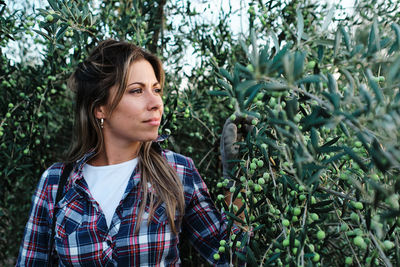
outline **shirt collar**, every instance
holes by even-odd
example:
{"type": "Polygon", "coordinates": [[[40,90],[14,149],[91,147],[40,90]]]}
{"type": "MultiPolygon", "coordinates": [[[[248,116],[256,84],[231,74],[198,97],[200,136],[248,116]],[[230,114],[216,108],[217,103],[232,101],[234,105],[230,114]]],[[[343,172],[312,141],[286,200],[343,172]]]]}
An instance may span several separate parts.
{"type": "Polygon", "coordinates": [[[163,135],[159,135],[155,141],[152,142],[156,142],[158,143],[162,142],[170,137],[169,136],[168,134],[161,134],[163,135]]]}
{"type": "Polygon", "coordinates": [[[152,147],[157,153],[161,154],[162,150],[163,150],[160,143],[166,140],[169,136],[170,135],[164,134],[163,134],[159,136],[158,137],[154,142],[153,140],[152,147]]]}
{"type": "MultiPolygon", "coordinates": [[[[82,174],[81,176],[83,166],[96,154],[94,150],[95,149],[93,149],[88,152],[82,157],[75,162],[75,165],[73,169],[74,174],[71,182],[74,183],[77,179],[82,177],[82,174]]],[[[162,134],[157,137],[157,139],[152,142],[152,148],[154,148],[160,155],[162,151],[163,150],[160,143],[168,139],[169,135],[165,134],[162,134]]]]}

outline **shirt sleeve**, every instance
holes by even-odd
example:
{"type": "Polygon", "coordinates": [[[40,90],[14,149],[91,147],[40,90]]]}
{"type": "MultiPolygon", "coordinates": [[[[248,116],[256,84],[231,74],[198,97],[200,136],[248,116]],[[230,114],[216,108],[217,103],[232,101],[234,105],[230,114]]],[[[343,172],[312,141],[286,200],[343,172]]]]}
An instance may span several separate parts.
{"type": "MultiPolygon", "coordinates": [[[[218,211],[213,202],[210,196],[206,185],[200,176],[191,159],[189,161],[191,168],[187,171],[191,185],[193,189],[189,203],[186,207],[185,214],[183,220],[183,226],[188,233],[190,241],[197,251],[210,263],[215,266],[229,266],[229,257],[224,253],[220,253],[220,260],[214,260],[214,254],[217,253],[220,246],[220,241],[224,240],[228,241],[229,237],[228,221],[225,214],[218,211]]],[[[237,234],[240,230],[233,224],[232,231],[237,234]]]]}
{"type": "Polygon", "coordinates": [[[42,176],[35,192],[32,198],[32,204],[28,221],[26,225],[22,241],[16,266],[46,266],[48,254],[49,232],[49,224],[48,193],[47,189],[48,187],[48,171],[45,171],[42,176]]]}

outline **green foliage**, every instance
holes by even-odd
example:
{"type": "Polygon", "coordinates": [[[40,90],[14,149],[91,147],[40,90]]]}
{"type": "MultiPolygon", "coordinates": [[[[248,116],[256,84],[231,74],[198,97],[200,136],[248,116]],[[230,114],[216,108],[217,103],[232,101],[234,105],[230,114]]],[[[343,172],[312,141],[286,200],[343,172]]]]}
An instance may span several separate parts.
{"type": "MultiPolygon", "coordinates": [[[[231,236],[231,242],[220,244],[219,253],[235,254],[251,266],[341,266],[355,264],[362,266],[386,265],[397,267],[400,263],[398,247],[400,223],[399,194],[400,148],[399,144],[400,110],[400,18],[396,12],[399,4],[389,1],[379,5],[373,1],[360,1],[355,14],[336,17],[343,9],[339,6],[329,8],[315,1],[252,1],[241,7],[242,19],[248,19],[249,32],[240,35],[228,25],[237,12],[232,8],[218,10],[218,21],[214,23],[202,18],[203,13],[216,9],[209,5],[195,6],[189,1],[104,1],[97,7],[90,1],[71,1],[49,0],[47,6],[36,10],[36,17],[27,13],[28,9],[12,10],[0,1],[1,26],[0,103],[1,174],[0,187],[0,256],[4,264],[13,265],[30,206],[30,198],[42,171],[56,160],[60,160],[70,141],[73,101],[65,83],[74,68],[100,40],[110,37],[126,39],[145,47],[162,57],[167,74],[164,117],[161,132],[172,133],[165,146],[192,157],[218,205],[224,208],[231,221],[238,221],[244,226],[243,237],[231,236]],[[233,197],[242,199],[242,208],[224,204],[219,153],[219,139],[225,119],[237,112],[255,116],[254,128],[241,142],[241,157],[232,173],[237,183],[231,190],[233,197]],[[30,56],[29,61],[12,52],[16,41],[21,52],[28,51],[32,42],[42,52],[30,56]],[[183,66],[189,50],[197,62],[189,72],[183,66]],[[234,248],[246,246],[246,254],[235,252],[234,248]],[[243,212],[244,221],[238,216],[243,212]]],[[[190,266],[204,263],[184,240],[181,248],[182,262],[190,266]]]]}
{"type": "Polygon", "coordinates": [[[296,29],[290,41],[259,46],[253,30],[247,40],[248,48],[243,45],[248,60],[246,64],[236,64],[231,73],[224,69],[218,70],[223,79],[219,80],[221,90],[212,94],[224,98],[224,93],[237,103],[235,111],[258,117],[259,122],[242,145],[243,157],[235,172],[238,183],[235,191],[242,190],[249,220],[245,224],[252,229],[254,237],[248,244],[251,249],[262,252],[258,258],[248,252],[245,260],[259,264],[276,265],[287,264],[295,266],[312,265],[320,261],[329,266],[341,265],[345,255],[352,257],[361,265],[377,264],[398,265],[398,254],[391,244],[398,241],[398,235],[400,159],[399,132],[399,82],[397,74],[399,53],[396,22],[379,23],[376,19],[368,28],[369,32],[366,44],[358,43],[343,25],[339,25],[333,40],[323,32],[305,32],[302,12],[298,9],[296,13],[296,29]],[[264,173],[269,173],[270,178],[257,189],[257,182],[264,173]],[[262,168],[252,168],[252,162],[260,160],[266,163],[262,168]],[[345,232],[339,227],[348,222],[350,226],[345,232]],[[260,244],[269,244],[260,251],[260,244]],[[353,244],[348,236],[355,236],[353,244]],[[246,181],[239,181],[239,177],[245,177],[246,181]]]}

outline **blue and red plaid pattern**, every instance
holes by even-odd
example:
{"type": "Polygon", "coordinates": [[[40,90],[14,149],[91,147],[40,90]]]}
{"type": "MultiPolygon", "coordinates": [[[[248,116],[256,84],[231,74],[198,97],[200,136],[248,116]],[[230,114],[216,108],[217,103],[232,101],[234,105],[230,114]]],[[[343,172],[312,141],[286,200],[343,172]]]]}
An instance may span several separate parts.
{"type": "MultiPolygon", "coordinates": [[[[165,205],[160,205],[155,211],[154,217],[149,219],[149,211],[147,206],[143,218],[139,232],[135,235],[135,227],[142,193],[140,189],[140,172],[137,167],[133,172],[125,192],[116,210],[109,229],[107,226],[105,217],[98,204],[93,198],[82,175],[82,167],[94,153],[88,153],[81,160],[77,161],[66,185],[65,194],[58,204],[59,208],[56,215],[55,248],[59,257],[61,266],[171,266],[180,265],[180,259],[178,247],[179,236],[174,235],[170,228],[165,210],[165,205]]],[[[180,230],[185,232],[184,236],[190,238],[191,243],[207,261],[216,266],[228,266],[227,258],[222,254],[219,261],[214,260],[213,255],[218,252],[220,239],[228,240],[227,218],[217,210],[211,199],[206,186],[194,165],[192,159],[164,149],[162,154],[171,166],[175,168],[184,186],[185,208],[185,213],[180,230]]],[[[54,208],[54,202],[60,177],[64,164],[56,163],[44,172],[32,199],[32,206],[20,250],[17,266],[45,266],[47,259],[51,224],[54,208]]],[[[234,228],[236,233],[239,229],[234,228]]]]}

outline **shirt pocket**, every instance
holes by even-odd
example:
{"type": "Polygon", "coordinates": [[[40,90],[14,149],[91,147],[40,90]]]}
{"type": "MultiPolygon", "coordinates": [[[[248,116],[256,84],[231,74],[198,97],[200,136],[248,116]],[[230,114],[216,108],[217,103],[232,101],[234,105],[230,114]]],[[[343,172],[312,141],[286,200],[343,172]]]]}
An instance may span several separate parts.
{"type": "Polygon", "coordinates": [[[82,224],[84,213],[81,207],[77,203],[73,202],[68,204],[64,206],[57,212],[56,217],[55,235],[56,239],[62,240],[68,237],[71,233],[75,232],[78,227],[82,224]]]}
{"type": "MultiPolygon", "coordinates": [[[[153,215],[150,219],[150,224],[160,225],[164,225],[169,223],[168,218],[167,212],[165,207],[165,203],[162,204],[155,208],[153,215]]],[[[149,213],[150,211],[148,206],[146,206],[144,214],[144,216],[143,216],[146,221],[148,220],[149,213]]]]}
{"type": "MultiPolygon", "coordinates": [[[[145,224],[146,223],[148,222],[148,226],[149,232],[154,233],[161,233],[169,235],[172,237],[176,237],[172,231],[171,225],[168,219],[168,217],[165,203],[163,203],[156,208],[150,221],[145,220],[145,224]]],[[[180,233],[182,229],[181,230],[181,225],[178,224],[178,220],[179,216],[178,212],[176,211],[174,219],[175,225],[175,227],[178,227],[177,232],[180,233]]],[[[148,216],[148,211],[146,206],[145,215],[146,216],[148,216]]]]}
{"type": "Polygon", "coordinates": [[[94,207],[86,207],[85,203],[82,201],[74,201],[64,206],[57,214],[55,242],[55,248],[59,257],[62,266],[79,266],[82,260],[82,257],[85,256],[85,266],[95,266],[94,261],[101,259],[102,249],[101,242],[97,242],[93,240],[100,240],[96,232],[96,223],[97,215],[95,214],[94,207]],[[94,215],[89,215],[92,211],[94,215]]]}

